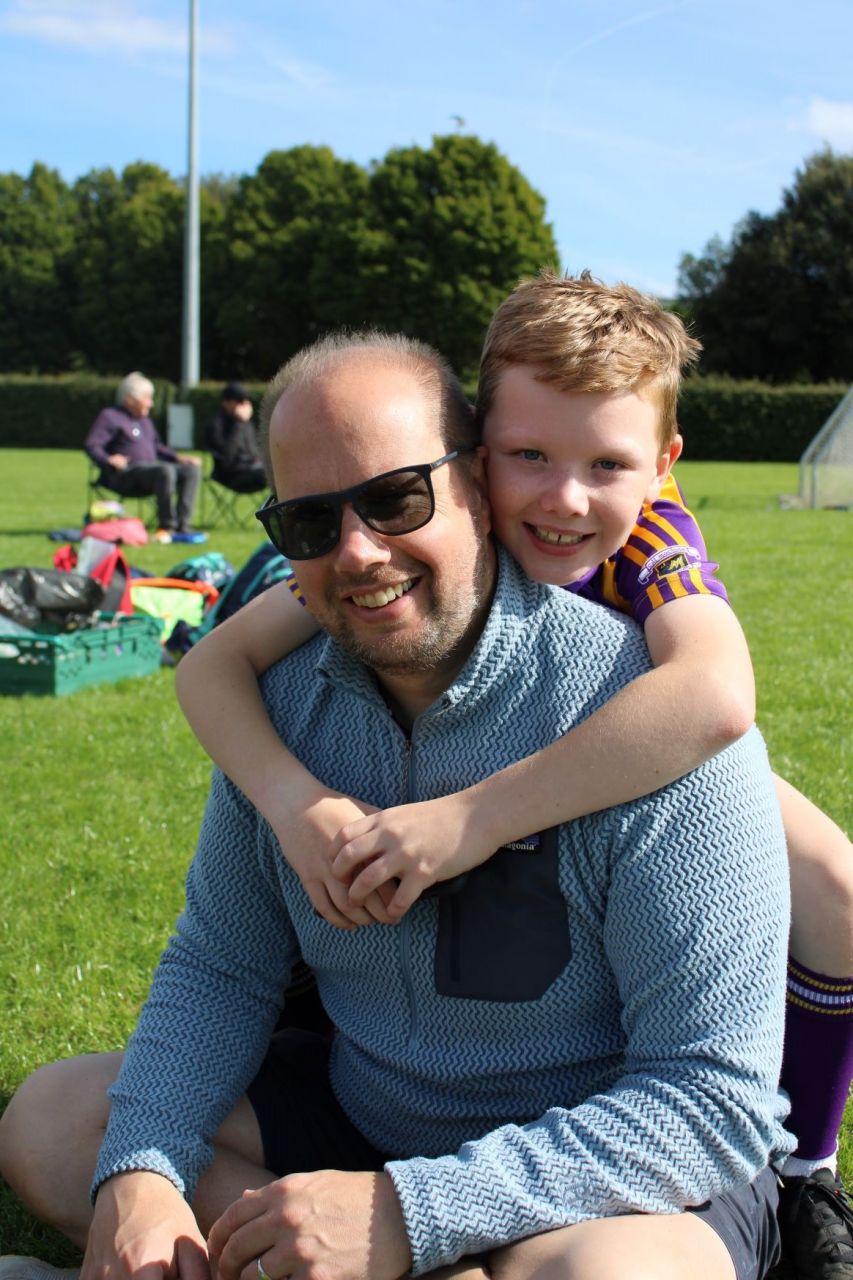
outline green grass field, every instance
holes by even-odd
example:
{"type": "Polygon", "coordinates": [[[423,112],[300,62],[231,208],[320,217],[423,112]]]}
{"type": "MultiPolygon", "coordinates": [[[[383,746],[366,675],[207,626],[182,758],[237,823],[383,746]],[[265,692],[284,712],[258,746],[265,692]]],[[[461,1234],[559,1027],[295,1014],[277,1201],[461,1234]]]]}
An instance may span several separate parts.
{"type": "MultiPolygon", "coordinates": [[[[132,1028],[154,965],[181,904],[183,875],[191,855],[207,789],[208,765],[177,709],[173,671],[163,667],[156,675],[86,690],[64,698],[0,697],[0,741],[3,745],[3,846],[0,855],[0,1109],[23,1077],[37,1065],[62,1056],[122,1047],[132,1028]]],[[[750,639],[758,679],[759,717],[776,768],[849,830],[853,827],[849,774],[850,649],[853,595],[846,586],[853,547],[853,517],[844,512],[781,511],[777,496],[796,490],[796,468],[788,465],[686,464],[677,469],[750,639]]],[[[77,452],[1,450],[3,497],[0,519],[0,567],[50,565],[55,548],[46,535],[48,529],[79,525],[86,490],[84,458],[77,452]]],[[[74,1251],[23,1213],[6,1187],[0,1187],[0,1252],[34,1253],[60,1264],[77,1260],[74,1251]]],[[[208,545],[239,566],[262,539],[260,528],[212,530],[208,545]]],[[[130,549],[130,561],[152,573],[163,573],[195,548],[154,545],[130,549]]],[[[848,1139],[842,1154],[848,1179],[853,1173],[848,1139]]]]}

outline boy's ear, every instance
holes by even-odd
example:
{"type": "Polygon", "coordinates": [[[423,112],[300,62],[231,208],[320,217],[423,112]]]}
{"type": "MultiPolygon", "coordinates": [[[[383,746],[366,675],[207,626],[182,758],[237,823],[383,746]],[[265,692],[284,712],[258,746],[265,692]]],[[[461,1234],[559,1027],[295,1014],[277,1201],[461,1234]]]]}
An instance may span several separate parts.
{"type": "Polygon", "coordinates": [[[652,502],[659,494],[675,463],[681,454],[683,447],[683,439],[678,433],[667,448],[658,456],[655,476],[646,493],[646,501],[652,502]]]}

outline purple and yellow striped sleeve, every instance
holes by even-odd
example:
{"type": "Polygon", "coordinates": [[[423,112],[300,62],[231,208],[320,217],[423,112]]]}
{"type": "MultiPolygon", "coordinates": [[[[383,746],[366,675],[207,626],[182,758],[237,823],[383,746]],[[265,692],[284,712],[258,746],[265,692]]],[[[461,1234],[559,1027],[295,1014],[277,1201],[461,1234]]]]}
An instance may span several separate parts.
{"type": "Polygon", "coordinates": [[[626,544],[603,564],[582,593],[632,616],[642,625],[653,610],[671,601],[691,595],[714,595],[727,601],[727,594],[723,583],[715,576],[718,565],[709,561],[701,532],[674,477],[670,475],[655,502],[644,506],[626,544]]]}
{"type": "Polygon", "coordinates": [[[285,580],[288,588],[300,604],[305,608],[305,601],[304,596],[297,580],[293,573],[292,567],[290,567],[285,580]]]}

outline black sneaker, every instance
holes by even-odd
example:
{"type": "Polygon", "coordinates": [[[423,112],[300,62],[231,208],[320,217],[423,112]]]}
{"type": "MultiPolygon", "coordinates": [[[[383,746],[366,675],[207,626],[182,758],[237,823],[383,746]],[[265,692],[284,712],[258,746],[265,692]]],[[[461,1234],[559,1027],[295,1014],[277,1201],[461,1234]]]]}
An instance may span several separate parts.
{"type": "Polygon", "coordinates": [[[778,1214],[784,1260],[793,1268],[795,1280],[853,1280],[853,1207],[842,1185],[828,1169],[820,1169],[812,1177],[783,1177],[778,1214]]]}

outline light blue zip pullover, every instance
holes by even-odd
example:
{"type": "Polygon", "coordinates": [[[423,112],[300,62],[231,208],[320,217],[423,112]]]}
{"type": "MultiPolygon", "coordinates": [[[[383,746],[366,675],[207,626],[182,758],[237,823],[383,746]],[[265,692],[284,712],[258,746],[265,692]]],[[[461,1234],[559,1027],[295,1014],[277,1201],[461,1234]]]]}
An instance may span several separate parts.
{"type": "MultiPolygon", "coordinates": [[[[388,1157],[418,1274],[477,1252],[580,1220],[629,1212],[673,1212],[745,1181],[793,1145],[780,1124],[787,1108],[777,1086],[781,1055],[789,903],[784,840],[763,744],[756,730],[682,780],[647,797],[542,833],[497,854],[447,896],[420,899],[399,925],[340,931],[318,917],[265,822],[226,778],[216,772],[177,930],[162,959],[118,1081],[94,1185],[122,1170],[151,1168],[171,1179],[189,1199],[211,1154],[210,1139],[253,1077],[263,1057],[294,960],[301,954],[315,971],[325,1008],[337,1028],[331,1063],[332,1088],[354,1124],[388,1157]]],[[[557,739],[649,667],[648,652],[636,624],[561,590],[536,585],[501,551],[496,596],[483,636],[456,682],[415,723],[409,739],[393,720],[372,674],[322,636],[270,669],[263,681],[265,702],[284,741],[324,783],[381,807],[454,792],[557,739]]]]}

